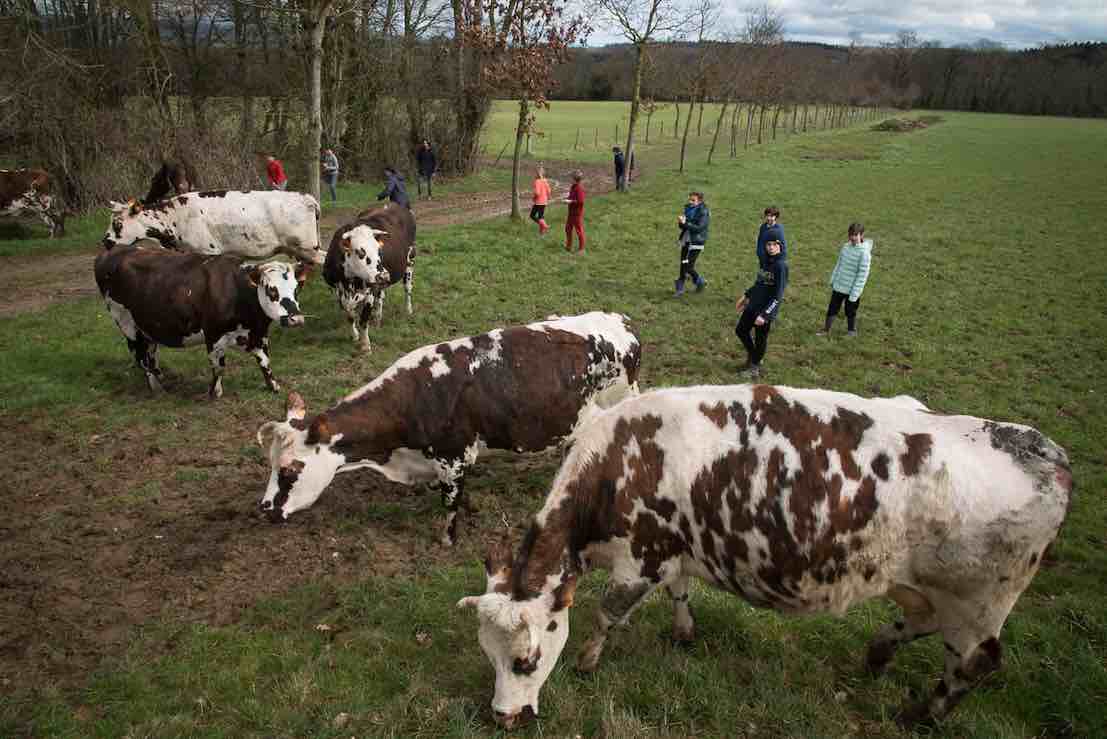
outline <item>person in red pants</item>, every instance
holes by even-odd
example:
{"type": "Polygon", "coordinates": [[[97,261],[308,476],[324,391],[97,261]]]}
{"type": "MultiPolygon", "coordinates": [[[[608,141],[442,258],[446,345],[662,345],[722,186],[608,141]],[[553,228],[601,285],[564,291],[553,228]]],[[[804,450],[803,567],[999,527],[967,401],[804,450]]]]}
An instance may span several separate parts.
{"type": "Polygon", "coordinates": [[[578,170],[573,173],[573,182],[567,198],[564,202],[568,203],[568,214],[565,227],[566,239],[566,250],[572,252],[572,236],[574,230],[577,234],[579,243],[578,254],[585,250],[585,234],[583,220],[585,197],[585,192],[581,182],[584,173],[578,170]]]}

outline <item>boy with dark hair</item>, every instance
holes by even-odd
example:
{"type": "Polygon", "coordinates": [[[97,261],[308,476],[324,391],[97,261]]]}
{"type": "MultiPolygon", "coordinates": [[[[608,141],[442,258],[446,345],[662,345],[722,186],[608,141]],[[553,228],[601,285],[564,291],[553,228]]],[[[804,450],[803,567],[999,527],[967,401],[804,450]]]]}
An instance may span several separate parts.
{"type": "Polygon", "coordinates": [[[781,254],[786,260],[787,254],[787,245],[782,225],[779,223],[780,211],[776,206],[767,206],[763,212],[763,222],[759,229],[756,251],[759,263],[759,267],[763,268],[765,264],[765,244],[771,238],[777,240],[780,244],[781,254]]]}
{"type": "Polygon", "coordinates": [[[734,331],[748,353],[748,360],[738,371],[748,371],[750,379],[759,379],[761,372],[761,363],[767,348],[767,338],[773,321],[778,315],[788,277],[788,266],[779,240],[771,236],[765,243],[765,260],[759,270],[755,282],[736,303],[736,311],[741,315],[734,331]]]}
{"type": "Polygon", "coordinates": [[[708,235],[710,215],[702,193],[697,191],[689,192],[689,198],[682,215],[677,218],[680,229],[679,243],[681,250],[678,277],[674,284],[676,297],[681,297],[684,292],[686,278],[691,276],[697,292],[703,291],[707,281],[695,270],[695,263],[705,246],[708,235]]]}

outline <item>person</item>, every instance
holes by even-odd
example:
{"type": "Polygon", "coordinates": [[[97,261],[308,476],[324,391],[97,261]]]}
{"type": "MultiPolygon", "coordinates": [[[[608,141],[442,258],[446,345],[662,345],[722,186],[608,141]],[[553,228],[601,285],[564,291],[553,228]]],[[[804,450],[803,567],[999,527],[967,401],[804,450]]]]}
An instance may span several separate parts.
{"type": "Polygon", "coordinates": [[[386,179],[386,185],[384,190],[377,195],[377,201],[382,200],[387,197],[390,201],[411,209],[410,202],[404,183],[404,178],[392,166],[385,166],[384,171],[386,179]]]}
{"type": "Polygon", "coordinates": [[[544,218],[544,214],[550,194],[550,185],[544,174],[544,167],[540,165],[536,170],[536,176],[533,184],[532,207],[530,213],[530,219],[538,223],[539,235],[544,235],[550,229],[544,218]]]}
{"type": "Polygon", "coordinates": [[[680,235],[678,242],[681,250],[678,277],[674,284],[676,297],[681,297],[684,293],[686,278],[691,276],[697,292],[703,291],[707,281],[695,270],[695,264],[705,245],[708,234],[710,214],[702,192],[694,191],[689,194],[688,202],[678,220],[680,235]]]}
{"type": "Polygon", "coordinates": [[[763,212],[763,222],[760,227],[758,235],[756,251],[760,268],[764,268],[766,262],[764,246],[768,239],[772,238],[780,242],[781,256],[787,259],[787,244],[782,226],[779,222],[780,216],[780,210],[775,206],[767,206],[763,212]]]}
{"type": "Polygon", "coordinates": [[[274,157],[272,154],[266,154],[266,161],[267,163],[266,168],[268,180],[271,189],[283,191],[287,189],[288,180],[283,168],[282,162],[274,157]]]}
{"type": "Polygon", "coordinates": [[[424,139],[421,144],[416,153],[417,169],[417,182],[418,194],[422,196],[422,184],[425,179],[427,188],[427,198],[432,200],[432,182],[433,176],[436,171],[436,159],[435,154],[428,140],[424,139]]]}
{"type": "Polygon", "coordinates": [[[741,315],[734,330],[749,355],[747,361],[738,371],[748,371],[752,380],[761,376],[761,364],[767,348],[767,339],[773,321],[778,315],[788,277],[788,266],[780,241],[771,236],[765,243],[766,261],[760,269],[754,283],[736,303],[736,311],[741,315]]]}
{"type": "Polygon", "coordinates": [[[339,170],[339,161],[331,148],[325,148],[322,152],[321,160],[322,174],[322,178],[328,187],[332,198],[332,202],[337,202],[337,196],[336,187],[339,170]]]}
{"type": "Polygon", "coordinates": [[[626,192],[626,160],[619,146],[613,146],[614,171],[616,190],[622,192],[626,192]]]}
{"type": "Polygon", "coordinates": [[[572,174],[573,182],[568,195],[564,202],[568,204],[568,213],[565,227],[566,239],[565,249],[572,253],[572,235],[575,230],[578,237],[579,247],[577,253],[582,253],[585,248],[585,234],[583,220],[585,197],[585,192],[582,184],[583,174],[579,169],[572,174]]]}
{"type": "Polygon", "coordinates": [[[816,333],[821,336],[828,336],[834,320],[837,316],[844,301],[847,321],[847,336],[857,337],[856,316],[862,294],[870,272],[872,241],[864,239],[864,225],[856,222],[848,226],[848,241],[842,246],[830,279],[832,292],[827,310],[823,329],[816,333]]]}

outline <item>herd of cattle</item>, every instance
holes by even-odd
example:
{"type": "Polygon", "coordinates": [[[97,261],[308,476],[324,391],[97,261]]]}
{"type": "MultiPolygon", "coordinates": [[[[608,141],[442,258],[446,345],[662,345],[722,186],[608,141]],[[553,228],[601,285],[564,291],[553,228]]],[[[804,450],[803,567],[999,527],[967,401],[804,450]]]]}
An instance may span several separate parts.
{"type": "MultiPolygon", "coordinates": [[[[1031,427],[932,412],[913,398],[867,399],[838,392],[758,385],[704,386],[638,391],[643,344],[625,315],[594,312],[504,328],[417,348],[330,408],[311,417],[301,396],[290,393],[284,419],[263,424],[256,437],[269,456],[271,472],[259,509],[278,522],[314,504],[337,473],[366,467],[402,484],[438,483],[447,509],[444,544],[456,542],[458,509],[466,504],[464,474],[486,448],[525,452],[560,447],[564,456],[549,493],[516,553],[494,546],[485,560],[487,591],[457,604],[477,610],[480,645],[496,671],[492,708],[497,723],[509,729],[538,715],[539,693],[566,644],[577,579],[594,567],[609,571],[608,584],[577,666],[595,670],[609,632],[661,586],[673,600],[673,638],[688,642],[695,630],[689,603],[689,579],[695,577],[762,607],[789,613],[844,612],[854,603],[881,595],[899,604],[904,617],[878,631],[867,649],[866,666],[876,674],[886,668],[900,644],[938,633],[945,643],[945,672],[929,698],[899,714],[904,724],[940,719],[1001,662],[1000,630],[1066,518],[1073,482],[1065,451],[1031,427]]],[[[94,270],[102,295],[153,389],[159,387],[156,348],[205,341],[212,367],[211,396],[219,396],[225,349],[233,344],[254,355],[271,390],[279,389],[268,364],[268,324],[301,325],[296,291],[317,263],[350,321],[355,341],[368,350],[368,316],[380,321],[384,289],[403,279],[410,313],[416,223],[405,207],[368,210],[335,233],[324,255],[318,235],[319,205],[308,195],[280,192],[190,191],[195,179],[158,173],[177,194],[116,205],[94,270]],[[298,262],[265,261],[280,252],[298,262]]]]}

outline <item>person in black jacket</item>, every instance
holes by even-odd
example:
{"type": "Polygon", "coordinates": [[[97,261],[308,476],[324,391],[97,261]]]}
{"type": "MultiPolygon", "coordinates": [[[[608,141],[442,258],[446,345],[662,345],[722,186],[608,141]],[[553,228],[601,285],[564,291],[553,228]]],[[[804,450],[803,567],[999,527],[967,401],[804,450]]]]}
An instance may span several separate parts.
{"type": "Polygon", "coordinates": [[[417,189],[419,195],[422,196],[422,184],[425,179],[427,188],[427,198],[432,200],[432,180],[437,168],[435,153],[428,140],[424,139],[421,145],[417,150],[416,154],[417,170],[417,189]]]}
{"type": "Polygon", "coordinates": [[[751,379],[759,379],[761,372],[761,364],[767,348],[767,339],[773,321],[778,315],[788,277],[787,261],[781,250],[781,242],[771,236],[765,244],[765,259],[760,268],[755,282],[736,303],[736,311],[741,315],[734,331],[748,353],[748,360],[738,371],[748,371],[751,379]]]}
{"type": "Polygon", "coordinates": [[[387,198],[392,202],[402,205],[410,210],[410,201],[404,183],[404,177],[397,172],[392,167],[388,166],[384,170],[386,181],[385,189],[377,195],[377,200],[382,200],[387,198]]]}
{"type": "Polygon", "coordinates": [[[614,146],[612,150],[613,151],[614,173],[616,190],[622,192],[626,192],[626,164],[625,157],[619,146],[614,146]]]}
{"type": "Polygon", "coordinates": [[[710,214],[702,192],[694,191],[689,194],[688,203],[685,207],[682,215],[677,218],[680,229],[680,236],[678,242],[681,250],[678,277],[674,284],[676,297],[681,297],[684,292],[686,277],[692,277],[696,292],[702,291],[708,282],[695,270],[695,263],[705,246],[708,235],[710,214]]]}

